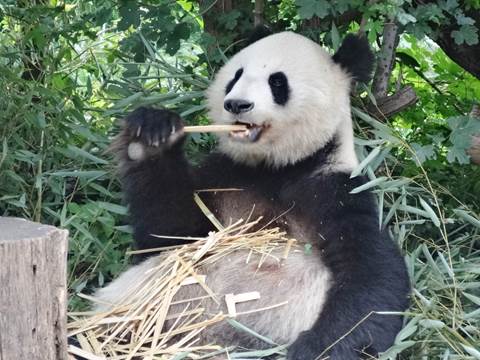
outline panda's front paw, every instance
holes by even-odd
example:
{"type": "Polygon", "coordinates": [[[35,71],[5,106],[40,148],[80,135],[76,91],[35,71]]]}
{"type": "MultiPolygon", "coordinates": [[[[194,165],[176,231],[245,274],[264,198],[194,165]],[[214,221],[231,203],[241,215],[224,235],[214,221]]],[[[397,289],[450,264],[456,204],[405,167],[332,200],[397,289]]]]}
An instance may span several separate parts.
{"type": "Polygon", "coordinates": [[[141,107],[132,112],[125,120],[126,124],[123,133],[124,143],[126,147],[128,158],[131,160],[142,160],[156,154],[160,153],[178,143],[185,138],[183,130],[183,122],[179,115],[174,112],[164,109],[157,109],[141,107]]]}

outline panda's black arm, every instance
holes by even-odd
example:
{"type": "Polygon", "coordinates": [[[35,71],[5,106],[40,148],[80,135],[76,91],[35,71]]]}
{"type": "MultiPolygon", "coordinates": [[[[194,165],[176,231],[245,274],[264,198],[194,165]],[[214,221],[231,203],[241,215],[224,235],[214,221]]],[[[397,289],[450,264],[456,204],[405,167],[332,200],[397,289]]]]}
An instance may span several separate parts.
{"type": "Polygon", "coordinates": [[[193,197],[195,175],[194,170],[189,164],[184,156],[183,149],[184,136],[182,131],[183,125],[179,116],[172,112],[163,110],[139,108],[126,118],[124,129],[117,139],[114,146],[120,161],[120,169],[124,195],[129,208],[130,222],[134,230],[135,248],[140,249],[168,246],[180,244],[182,240],[153,237],[151,234],[173,236],[205,236],[210,229],[211,225],[195,203],[193,197]]]}
{"type": "Polygon", "coordinates": [[[405,264],[396,247],[389,237],[379,231],[376,208],[372,195],[368,193],[348,194],[351,189],[361,184],[362,180],[349,180],[348,176],[338,175],[323,179],[322,183],[316,183],[314,179],[308,179],[298,187],[302,191],[290,190],[285,192],[285,196],[291,201],[295,199],[297,210],[300,216],[308,221],[306,228],[313,228],[311,237],[321,249],[322,260],[331,274],[331,284],[326,301],[319,315],[312,329],[304,333],[290,346],[289,359],[313,359],[322,353],[334,360],[358,359],[362,350],[374,356],[380,351],[384,351],[393,341],[401,326],[402,321],[400,316],[374,314],[378,311],[403,311],[407,307],[409,287],[405,264]]]}

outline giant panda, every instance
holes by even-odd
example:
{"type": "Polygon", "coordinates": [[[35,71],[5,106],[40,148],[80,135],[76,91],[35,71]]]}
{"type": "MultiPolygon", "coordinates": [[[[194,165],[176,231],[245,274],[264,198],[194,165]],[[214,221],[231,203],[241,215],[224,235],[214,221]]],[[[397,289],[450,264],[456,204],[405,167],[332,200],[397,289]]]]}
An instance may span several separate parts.
{"type": "MultiPolygon", "coordinates": [[[[314,359],[321,355],[336,360],[344,360],[374,357],[391,346],[402,325],[402,316],[377,314],[382,311],[403,312],[408,304],[409,283],[404,262],[393,241],[379,228],[377,207],[373,195],[366,191],[352,195],[351,190],[366,182],[362,176],[350,178],[350,172],[359,164],[354,149],[352,122],[349,97],[353,81],[367,81],[372,70],[373,56],[366,41],[349,34],[333,57],[313,41],[294,32],[281,32],[258,39],[233,56],[218,72],[206,93],[210,119],[217,124],[247,124],[248,130],[218,135],[218,146],[200,165],[192,166],[184,155],[183,146],[185,138],[182,119],[175,113],[166,109],[139,108],[128,116],[114,146],[119,157],[124,190],[130,213],[136,247],[140,249],[179,245],[179,240],[159,239],[151,234],[178,236],[206,236],[214,228],[194,202],[192,194],[195,190],[235,188],[243,190],[203,193],[203,199],[221,222],[227,224],[236,219],[259,216],[284,230],[301,244],[310,244],[312,251],[294,251],[281,263],[272,255],[259,269],[255,260],[246,264],[246,253],[240,251],[203,268],[208,286],[219,294],[252,292],[252,283],[262,293],[259,300],[240,304],[240,311],[288,301],[287,305],[266,311],[238,316],[238,321],[279,344],[288,344],[288,359],[314,359]]],[[[141,280],[142,275],[161,261],[163,255],[156,255],[136,264],[95,295],[101,304],[117,304],[125,293],[141,280]]],[[[265,346],[258,339],[239,333],[227,323],[204,330],[203,341],[254,348],[265,346]]],[[[220,306],[210,300],[202,300],[207,312],[217,313],[220,306]]],[[[188,287],[191,297],[200,287],[188,287]]],[[[104,310],[109,306],[102,305],[97,309],[104,310]]]]}

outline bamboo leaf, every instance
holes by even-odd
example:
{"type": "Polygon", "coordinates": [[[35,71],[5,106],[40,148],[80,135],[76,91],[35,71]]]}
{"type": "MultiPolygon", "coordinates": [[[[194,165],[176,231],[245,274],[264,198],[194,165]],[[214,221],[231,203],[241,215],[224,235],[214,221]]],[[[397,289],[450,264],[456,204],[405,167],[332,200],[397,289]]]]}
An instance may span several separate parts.
{"type": "Polygon", "coordinates": [[[440,221],[433,209],[429,206],[427,202],[420,197],[419,196],[420,203],[425,210],[428,215],[434,224],[435,226],[439,227],[440,225],[440,221]]]}
{"type": "Polygon", "coordinates": [[[386,181],[387,179],[387,177],[383,176],[378,178],[377,178],[366,183],[358,187],[357,187],[350,191],[351,194],[356,194],[376,186],[386,181]]]}
{"type": "Polygon", "coordinates": [[[377,146],[379,147],[374,148],[368,155],[352,172],[349,178],[353,178],[359,175],[366,166],[379,154],[381,150],[381,146],[377,146]]]}
{"type": "Polygon", "coordinates": [[[480,220],[479,220],[471,215],[467,212],[463,210],[459,209],[455,209],[454,212],[457,215],[462,219],[475,226],[479,228],[480,228],[480,220]]]}

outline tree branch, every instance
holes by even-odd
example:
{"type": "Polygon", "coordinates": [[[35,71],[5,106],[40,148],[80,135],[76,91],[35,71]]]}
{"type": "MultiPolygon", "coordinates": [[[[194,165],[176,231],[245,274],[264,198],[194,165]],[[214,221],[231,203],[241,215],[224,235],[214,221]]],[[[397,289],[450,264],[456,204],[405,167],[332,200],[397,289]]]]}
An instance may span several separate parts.
{"type": "Polygon", "coordinates": [[[398,40],[399,36],[398,31],[398,25],[392,21],[389,21],[384,24],[383,36],[381,49],[378,57],[377,58],[377,65],[373,81],[372,88],[373,94],[377,100],[387,96],[389,80],[393,69],[396,48],[398,44],[398,40]]]}
{"type": "Polygon", "coordinates": [[[254,26],[257,26],[265,24],[264,23],[264,19],[263,15],[264,11],[264,0],[255,0],[254,13],[254,26]]]}
{"type": "Polygon", "coordinates": [[[368,107],[370,114],[381,120],[392,116],[397,113],[414,104],[418,100],[415,92],[411,86],[407,86],[403,88],[398,87],[397,91],[392,95],[388,97],[389,82],[395,61],[395,54],[399,39],[399,29],[397,24],[392,19],[385,23],[383,32],[381,49],[377,60],[377,64],[372,86],[372,92],[376,100],[376,105],[370,104],[368,107]]]}
{"type": "MultiPolygon", "coordinates": [[[[480,135],[474,135],[472,138],[471,145],[467,152],[470,156],[471,158],[471,162],[475,164],[480,165],[480,135]]],[[[474,104],[471,111],[469,115],[474,118],[475,118],[480,121],[480,105],[478,104],[474,104]]]]}
{"type": "Polygon", "coordinates": [[[411,86],[405,86],[390,96],[386,96],[378,99],[376,106],[372,104],[368,105],[367,109],[370,114],[378,119],[382,120],[390,117],[397,113],[401,112],[406,108],[415,104],[418,100],[417,96],[415,92],[411,86]]]}

